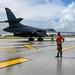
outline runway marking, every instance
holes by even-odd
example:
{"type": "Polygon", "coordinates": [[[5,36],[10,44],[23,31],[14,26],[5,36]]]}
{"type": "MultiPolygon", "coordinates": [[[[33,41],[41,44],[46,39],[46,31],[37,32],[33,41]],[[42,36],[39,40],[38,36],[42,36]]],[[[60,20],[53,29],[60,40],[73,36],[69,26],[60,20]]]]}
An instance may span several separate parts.
{"type": "Polygon", "coordinates": [[[18,52],[15,50],[0,50],[2,52],[8,52],[12,53],[13,52],[18,52]]]}
{"type": "Polygon", "coordinates": [[[4,62],[0,62],[0,68],[8,67],[14,65],[19,64],[23,62],[26,62],[30,59],[26,58],[15,58],[17,59],[12,59],[4,62]]]}
{"type": "Polygon", "coordinates": [[[64,48],[61,50],[65,51],[70,49],[75,48],[75,46],[71,46],[69,47],[64,48]]]}
{"type": "Polygon", "coordinates": [[[26,44],[24,46],[29,49],[32,50],[36,49],[36,48],[30,45],[26,44]]]}

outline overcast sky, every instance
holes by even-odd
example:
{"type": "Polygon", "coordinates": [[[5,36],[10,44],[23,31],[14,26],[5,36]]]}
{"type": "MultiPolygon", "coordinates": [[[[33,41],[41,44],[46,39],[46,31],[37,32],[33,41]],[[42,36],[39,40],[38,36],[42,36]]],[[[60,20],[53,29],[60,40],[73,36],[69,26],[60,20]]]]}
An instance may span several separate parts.
{"type": "MultiPolygon", "coordinates": [[[[42,28],[48,29],[51,28],[55,29],[57,31],[62,31],[75,32],[75,0],[3,0],[3,1],[1,0],[0,3],[0,20],[5,20],[7,19],[5,9],[5,7],[10,8],[13,12],[17,18],[21,17],[25,20],[21,21],[22,24],[27,24],[25,25],[32,26],[42,28]]],[[[9,25],[7,24],[2,24],[1,22],[0,27],[0,33],[4,32],[1,30],[9,25]]]]}

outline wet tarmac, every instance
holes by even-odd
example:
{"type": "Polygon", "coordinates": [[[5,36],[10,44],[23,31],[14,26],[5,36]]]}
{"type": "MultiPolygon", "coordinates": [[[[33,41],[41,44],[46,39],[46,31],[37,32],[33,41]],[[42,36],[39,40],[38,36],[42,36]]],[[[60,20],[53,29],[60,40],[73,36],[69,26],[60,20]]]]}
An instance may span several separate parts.
{"type": "Polygon", "coordinates": [[[44,41],[40,42],[36,41],[29,41],[31,42],[24,40],[26,39],[0,39],[0,74],[3,75],[75,75],[75,38],[66,38],[66,40],[63,44],[63,54],[62,58],[55,58],[55,57],[57,53],[57,46],[55,41],[53,41],[53,43],[49,40],[44,41]]]}

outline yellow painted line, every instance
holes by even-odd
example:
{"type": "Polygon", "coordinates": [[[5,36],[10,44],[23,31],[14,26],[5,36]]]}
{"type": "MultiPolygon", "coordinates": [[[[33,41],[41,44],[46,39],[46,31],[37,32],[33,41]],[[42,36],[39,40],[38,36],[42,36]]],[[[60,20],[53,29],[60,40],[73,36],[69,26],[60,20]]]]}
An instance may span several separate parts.
{"type": "Polygon", "coordinates": [[[36,48],[30,45],[27,44],[23,46],[25,46],[25,47],[31,50],[37,49],[36,48]]]}
{"type": "Polygon", "coordinates": [[[0,62],[0,68],[8,67],[14,65],[24,62],[28,61],[30,59],[26,58],[17,58],[15,59],[9,60],[4,62],[0,62]]]}
{"type": "Polygon", "coordinates": [[[68,50],[74,48],[75,48],[75,46],[69,46],[71,47],[67,47],[62,49],[63,51],[68,50]]]}
{"type": "Polygon", "coordinates": [[[18,52],[15,50],[0,50],[2,52],[12,52],[10,53],[14,52],[18,52]]]}

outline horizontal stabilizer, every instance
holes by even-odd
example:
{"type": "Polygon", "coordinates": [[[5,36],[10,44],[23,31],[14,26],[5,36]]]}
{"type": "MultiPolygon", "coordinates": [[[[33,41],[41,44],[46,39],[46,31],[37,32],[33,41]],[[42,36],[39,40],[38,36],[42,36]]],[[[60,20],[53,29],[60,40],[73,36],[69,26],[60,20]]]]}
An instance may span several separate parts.
{"type": "Polygon", "coordinates": [[[18,18],[14,20],[10,20],[0,21],[0,23],[7,23],[5,22],[12,23],[18,23],[24,19],[22,18],[18,18]]]}
{"type": "Polygon", "coordinates": [[[0,23],[6,23],[6,21],[0,21],[0,23]]]}
{"type": "Polygon", "coordinates": [[[24,19],[22,18],[19,18],[11,20],[7,20],[4,22],[14,23],[18,23],[24,19]]]}

